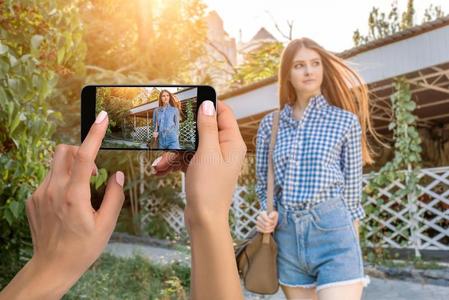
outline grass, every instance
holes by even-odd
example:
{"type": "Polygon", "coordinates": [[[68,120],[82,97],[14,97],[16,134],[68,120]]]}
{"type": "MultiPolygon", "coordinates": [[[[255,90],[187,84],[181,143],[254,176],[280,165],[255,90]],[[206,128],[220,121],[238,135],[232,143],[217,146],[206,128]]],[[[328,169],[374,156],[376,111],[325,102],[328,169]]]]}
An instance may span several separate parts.
{"type": "Polygon", "coordinates": [[[105,252],[62,299],[141,299],[187,299],[188,291],[190,284],[190,268],[176,263],[171,265],[163,266],[154,264],[145,258],[140,256],[135,256],[131,258],[119,258],[105,252]]]}

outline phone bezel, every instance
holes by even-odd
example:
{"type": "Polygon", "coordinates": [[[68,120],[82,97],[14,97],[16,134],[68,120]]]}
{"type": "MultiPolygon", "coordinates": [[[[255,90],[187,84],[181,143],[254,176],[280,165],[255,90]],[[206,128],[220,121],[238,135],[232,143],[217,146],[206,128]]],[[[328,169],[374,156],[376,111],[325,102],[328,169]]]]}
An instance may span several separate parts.
{"type": "MultiPolygon", "coordinates": [[[[83,142],[96,118],[95,112],[96,102],[96,88],[99,87],[187,87],[198,88],[197,102],[195,114],[197,116],[199,107],[204,100],[211,100],[216,108],[216,92],[212,86],[204,85],[173,84],[151,84],[140,85],[112,84],[110,85],[86,85],[82,88],[81,95],[81,143],[83,142]]],[[[131,148],[120,148],[100,147],[100,149],[109,150],[128,150],[151,151],[164,151],[187,152],[197,151],[199,139],[198,129],[196,125],[195,130],[196,135],[195,150],[185,149],[153,149],[131,148]]]]}

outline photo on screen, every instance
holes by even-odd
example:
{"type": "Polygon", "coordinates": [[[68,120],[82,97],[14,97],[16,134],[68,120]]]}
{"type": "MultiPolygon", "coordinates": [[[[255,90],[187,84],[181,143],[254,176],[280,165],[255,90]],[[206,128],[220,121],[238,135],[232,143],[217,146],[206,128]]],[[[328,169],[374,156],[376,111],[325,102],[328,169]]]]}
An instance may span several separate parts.
{"type": "Polygon", "coordinates": [[[96,87],[96,114],[104,110],[108,113],[109,125],[102,144],[103,148],[123,149],[127,148],[161,150],[195,150],[196,136],[196,109],[198,92],[197,87],[177,87],[169,86],[165,87],[157,86],[153,87],[96,87]]]}

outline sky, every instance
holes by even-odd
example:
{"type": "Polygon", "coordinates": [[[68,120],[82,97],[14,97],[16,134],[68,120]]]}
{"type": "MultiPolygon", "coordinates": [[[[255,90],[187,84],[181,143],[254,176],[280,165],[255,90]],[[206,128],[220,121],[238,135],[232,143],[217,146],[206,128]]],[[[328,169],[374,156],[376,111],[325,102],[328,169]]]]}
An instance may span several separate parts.
{"type": "MultiPolygon", "coordinates": [[[[362,34],[366,34],[368,27],[367,22],[369,14],[373,6],[379,7],[381,11],[389,11],[393,0],[295,0],[203,0],[210,10],[216,10],[223,20],[225,30],[239,42],[240,30],[244,42],[249,40],[263,26],[277,38],[282,41],[287,41],[275,28],[275,21],[286,34],[288,30],[287,20],[294,21],[293,32],[293,38],[306,37],[311,38],[328,50],[335,52],[340,52],[353,47],[352,34],[358,28],[362,34]]],[[[431,4],[440,6],[446,14],[449,14],[449,0],[415,0],[415,23],[421,23],[425,9],[431,4]]],[[[407,7],[407,0],[397,0],[400,15],[407,7]]]]}

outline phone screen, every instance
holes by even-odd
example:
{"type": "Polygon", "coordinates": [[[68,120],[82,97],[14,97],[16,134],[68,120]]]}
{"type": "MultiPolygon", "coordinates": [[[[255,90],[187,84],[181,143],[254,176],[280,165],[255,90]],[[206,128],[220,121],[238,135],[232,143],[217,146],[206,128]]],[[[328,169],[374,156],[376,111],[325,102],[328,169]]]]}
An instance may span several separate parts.
{"type": "Polygon", "coordinates": [[[109,122],[107,131],[101,147],[105,149],[139,149],[162,150],[181,150],[192,151],[196,150],[197,134],[196,126],[198,98],[198,91],[201,86],[95,86],[95,116],[102,110],[108,112],[109,122]]]}

